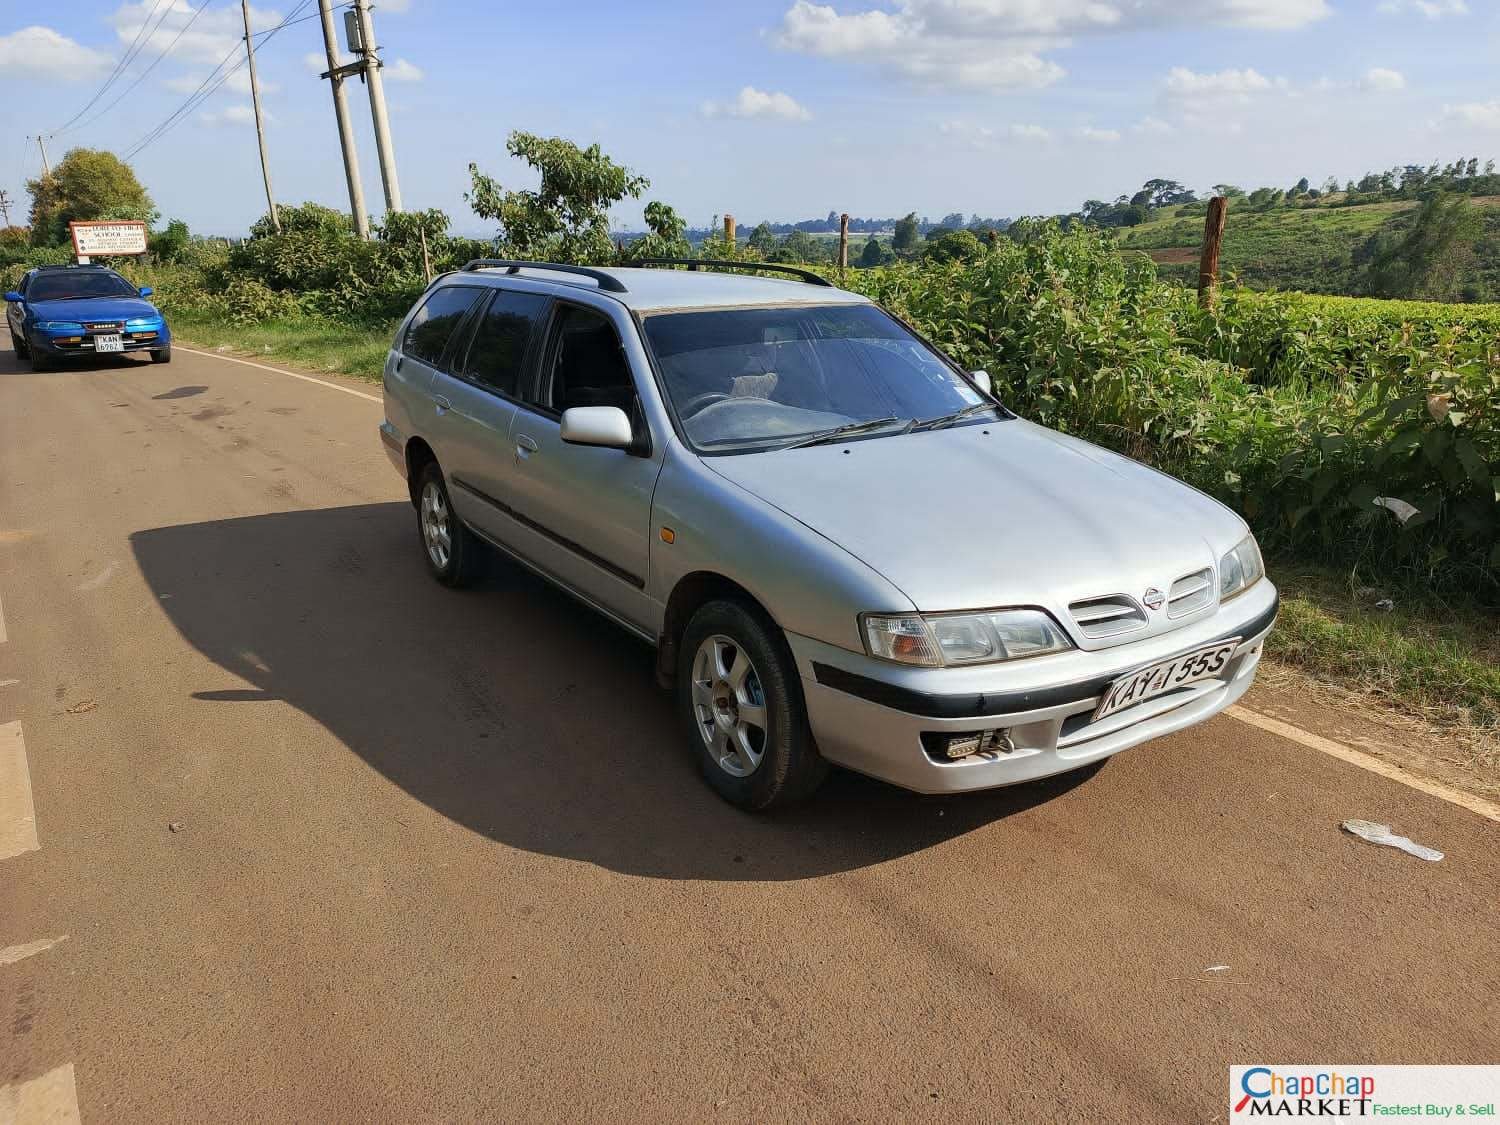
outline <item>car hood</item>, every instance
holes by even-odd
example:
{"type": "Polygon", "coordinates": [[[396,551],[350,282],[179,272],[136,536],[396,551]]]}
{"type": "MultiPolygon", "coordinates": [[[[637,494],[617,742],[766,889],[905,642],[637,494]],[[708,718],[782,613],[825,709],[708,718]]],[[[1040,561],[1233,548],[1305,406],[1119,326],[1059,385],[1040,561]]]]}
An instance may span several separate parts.
{"type": "Polygon", "coordinates": [[[746,455],[705,458],[715,471],[839,545],[881,573],[924,612],[1038,604],[1062,615],[1071,601],[1121,592],[1140,600],[1150,586],[1166,591],[1177,578],[1212,565],[1247,532],[1243,521],[1224,506],[1187,485],[1129,459],[1019,419],[927,432],[746,455]]]}
{"type": "Polygon", "coordinates": [[[136,297],[102,297],[43,301],[30,304],[29,309],[38,320],[78,321],[116,321],[135,318],[160,316],[158,309],[147,300],[136,297]]]}

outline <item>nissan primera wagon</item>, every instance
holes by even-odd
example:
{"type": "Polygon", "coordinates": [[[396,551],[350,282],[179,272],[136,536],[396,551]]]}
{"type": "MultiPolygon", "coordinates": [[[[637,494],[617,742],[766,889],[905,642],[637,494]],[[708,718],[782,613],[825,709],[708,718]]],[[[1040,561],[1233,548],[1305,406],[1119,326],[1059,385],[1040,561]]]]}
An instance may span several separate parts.
{"type": "Polygon", "coordinates": [[[923,793],[949,793],[1005,785],[1069,771],[1216,715],[1249,688],[1279,602],[1245,522],[1213,499],[1139,463],[1018,418],[991,396],[988,376],[964,371],[876,304],[803,271],[773,266],[789,278],[653,266],[607,269],[483,260],[434,281],[402,324],[384,369],[383,444],[409,486],[424,558],[439,583],[462,586],[490,547],[505,553],[656,647],[658,680],[673,689],[683,731],[711,786],[738,806],[767,810],[810,794],[832,762],[923,793]]]}

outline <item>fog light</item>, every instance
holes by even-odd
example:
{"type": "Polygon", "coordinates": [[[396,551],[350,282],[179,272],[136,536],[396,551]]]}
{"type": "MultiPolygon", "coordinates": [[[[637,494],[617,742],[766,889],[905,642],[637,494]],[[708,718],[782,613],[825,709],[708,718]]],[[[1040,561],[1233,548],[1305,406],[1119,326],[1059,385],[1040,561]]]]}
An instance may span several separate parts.
{"type": "Polygon", "coordinates": [[[950,737],[944,749],[944,755],[951,760],[961,759],[977,752],[989,733],[988,731],[950,737]]]}
{"type": "Polygon", "coordinates": [[[927,733],[922,736],[924,744],[930,755],[940,760],[956,761],[978,754],[1013,753],[1015,747],[1009,728],[998,728],[990,730],[965,732],[955,734],[927,733]]]}

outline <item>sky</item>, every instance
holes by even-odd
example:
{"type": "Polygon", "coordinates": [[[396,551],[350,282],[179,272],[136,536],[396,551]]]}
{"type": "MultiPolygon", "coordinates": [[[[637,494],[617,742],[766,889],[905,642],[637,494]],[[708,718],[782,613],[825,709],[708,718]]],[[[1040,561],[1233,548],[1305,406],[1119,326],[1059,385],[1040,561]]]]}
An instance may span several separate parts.
{"type": "MultiPolygon", "coordinates": [[[[1500,0],[833,0],[374,0],[395,152],[405,208],[442,207],[464,234],[494,233],[463,201],[471,161],[511,188],[535,183],[503,150],[513,129],[593,143],[652,182],[639,203],[616,209],[617,225],[637,229],[646,199],[668,201],[695,227],[727,211],[742,222],[789,221],[843,211],[859,216],[978,214],[990,217],[1073,211],[1087,198],[1113,199],[1153,177],[1173,178],[1201,191],[1218,182],[1286,187],[1306,175],[1314,185],[1400,164],[1500,156],[1500,0]]],[[[129,158],[162,213],[206,234],[240,235],[266,209],[244,68],[197,105],[192,92],[244,58],[239,0],[12,0],[0,6],[0,95],[13,123],[0,145],[0,185],[25,214],[25,181],[40,173],[39,132],[54,163],[71,147],[107,148],[129,158]]],[[[276,198],[349,206],[328,85],[316,0],[262,0],[251,7],[276,198]]],[[[347,83],[368,209],[378,218],[384,207],[365,87],[347,83]]]]}

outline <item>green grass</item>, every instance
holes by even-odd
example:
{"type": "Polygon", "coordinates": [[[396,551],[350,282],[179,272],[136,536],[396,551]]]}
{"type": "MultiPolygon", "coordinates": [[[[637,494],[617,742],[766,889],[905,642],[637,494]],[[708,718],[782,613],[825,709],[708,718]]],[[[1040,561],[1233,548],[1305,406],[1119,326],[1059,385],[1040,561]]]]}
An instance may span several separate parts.
{"type": "Polygon", "coordinates": [[[361,328],[308,318],[273,321],[257,325],[238,326],[213,316],[177,311],[172,314],[173,336],[186,345],[210,349],[226,348],[235,354],[273,359],[314,371],[343,374],[378,381],[397,323],[379,327],[361,328]]]}
{"type": "Polygon", "coordinates": [[[1315,677],[1381,701],[1440,726],[1450,728],[1489,748],[1492,765],[1500,766],[1500,612],[1493,607],[1447,602],[1414,593],[1367,586],[1359,578],[1290,561],[1270,567],[1283,595],[1281,616],[1267,648],[1270,655],[1315,677]],[[1380,602],[1390,597],[1392,608],[1381,609],[1380,602]]]}

